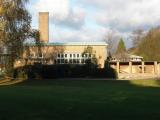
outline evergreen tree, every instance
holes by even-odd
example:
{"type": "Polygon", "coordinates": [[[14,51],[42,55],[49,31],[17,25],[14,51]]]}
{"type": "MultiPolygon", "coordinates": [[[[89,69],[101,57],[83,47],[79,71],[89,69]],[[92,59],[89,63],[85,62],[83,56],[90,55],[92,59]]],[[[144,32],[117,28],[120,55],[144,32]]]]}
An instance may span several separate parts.
{"type": "Polygon", "coordinates": [[[125,44],[122,38],[121,38],[119,42],[117,47],[116,54],[122,53],[126,52],[126,49],[125,44]]]}
{"type": "Polygon", "coordinates": [[[129,58],[128,57],[126,49],[125,44],[122,38],[121,38],[118,44],[116,52],[115,57],[120,60],[127,61],[125,60],[129,58]]]}

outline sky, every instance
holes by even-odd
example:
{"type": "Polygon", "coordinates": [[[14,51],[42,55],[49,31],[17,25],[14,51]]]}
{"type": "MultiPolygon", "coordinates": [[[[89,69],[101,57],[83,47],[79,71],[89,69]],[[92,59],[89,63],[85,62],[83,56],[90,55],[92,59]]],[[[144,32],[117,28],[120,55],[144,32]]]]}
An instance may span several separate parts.
{"type": "Polygon", "coordinates": [[[77,42],[75,41],[82,42],[97,42],[104,41],[105,37],[110,33],[114,33],[114,35],[124,39],[127,47],[132,47],[132,42],[130,38],[133,31],[137,29],[142,29],[146,31],[153,27],[160,26],[160,10],[159,6],[160,4],[160,0],[31,0],[27,7],[29,11],[32,16],[32,27],[38,30],[38,12],[49,12],[50,16],[50,32],[49,36],[50,38],[49,42],[77,42]]]}

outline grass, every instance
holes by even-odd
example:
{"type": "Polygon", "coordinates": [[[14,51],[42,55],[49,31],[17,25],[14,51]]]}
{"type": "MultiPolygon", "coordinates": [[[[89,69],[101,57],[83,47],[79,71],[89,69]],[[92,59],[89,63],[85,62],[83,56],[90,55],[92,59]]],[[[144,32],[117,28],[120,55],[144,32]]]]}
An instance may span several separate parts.
{"type": "Polygon", "coordinates": [[[149,80],[131,81],[84,81],[78,81],[60,80],[46,81],[40,80],[42,81],[35,81],[22,83],[17,85],[7,86],[0,86],[0,120],[118,120],[160,120],[160,81],[149,80]]]}

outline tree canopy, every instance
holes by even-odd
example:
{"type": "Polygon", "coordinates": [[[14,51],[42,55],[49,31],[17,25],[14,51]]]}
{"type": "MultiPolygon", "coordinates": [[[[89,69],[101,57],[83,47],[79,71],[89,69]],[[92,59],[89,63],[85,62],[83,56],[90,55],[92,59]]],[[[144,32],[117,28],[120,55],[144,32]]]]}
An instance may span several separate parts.
{"type": "Polygon", "coordinates": [[[160,61],[160,29],[158,26],[157,28],[153,28],[142,38],[141,42],[136,49],[136,53],[139,55],[143,56],[145,60],[152,61],[160,61]]]}
{"type": "Polygon", "coordinates": [[[116,32],[112,30],[112,31],[109,32],[105,35],[104,40],[108,45],[108,54],[112,55],[113,54],[116,52],[116,48],[118,43],[118,41],[120,38],[121,37],[117,34],[116,33],[116,32]]]}
{"type": "Polygon", "coordinates": [[[87,54],[90,55],[91,55],[91,59],[90,63],[95,64],[93,65],[97,65],[97,59],[94,53],[93,48],[94,47],[88,46],[84,49],[83,55],[87,54]]]}
{"type": "Polygon", "coordinates": [[[126,47],[124,42],[122,38],[121,38],[119,42],[117,47],[116,54],[122,53],[126,52],[126,47]]]}
{"type": "Polygon", "coordinates": [[[133,47],[137,47],[140,43],[141,42],[144,35],[145,35],[145,31],[144,33],[143,29],[137,29],[133,31],[131,37],[133,45],[133,47]]]}
{"type": "Polygon", "coordinates": [[[26,39],[30,36],[31,27],[30,26],[31,21],[31,17],[26,8],[25,9],[25,4],[29,1],[27,0],[0,0],[0,45],[4,46],[8,49],[7,50],[11,57],[11,66],[13,66],[15,59],[16,59],[21,56],[23,49],[23,44],[26,39]]]}
{"type": "Polygon", "coordinates": [[[115,56],[117,58],[123,60],[127,59],[128,57],[125,44],[122,38],[121,38],[118,44],[115,56]]]}

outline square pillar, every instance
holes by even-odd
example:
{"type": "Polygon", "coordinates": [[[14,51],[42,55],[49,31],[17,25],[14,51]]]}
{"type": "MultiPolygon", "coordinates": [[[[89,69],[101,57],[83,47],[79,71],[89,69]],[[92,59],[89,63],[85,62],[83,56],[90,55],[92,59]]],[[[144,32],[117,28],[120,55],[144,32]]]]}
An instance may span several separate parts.
{"type": "Polygon", "coordinates": [[[158,63],[158,74],[160,74],[160,63],[158,63]]]}
{"type": "Polygon", "coordinates": [[[142,74],[146,73],[145,72],[145,64],[143,60],[142,62],[142,74]]]}
{"type": "Polygon", "coordinates": [[[129,73],[132,74],[132,62],[130,60],[129,65],[129,73]]]}
{"type": "Polygon", "coordinates": [[[158,65],[157,61],[154,61],[154,74],[158,74],[158,65]]]}
{"type": "Polygon", "coordinates": [[[160,62],[158,65],[158,73],[160,76],[160,62]]]}
{"type": "Polygon", "coordinates": [[[120,71],[120,64],[121,63],[117,62],[117,72],[119,75],[120,71]]]}

